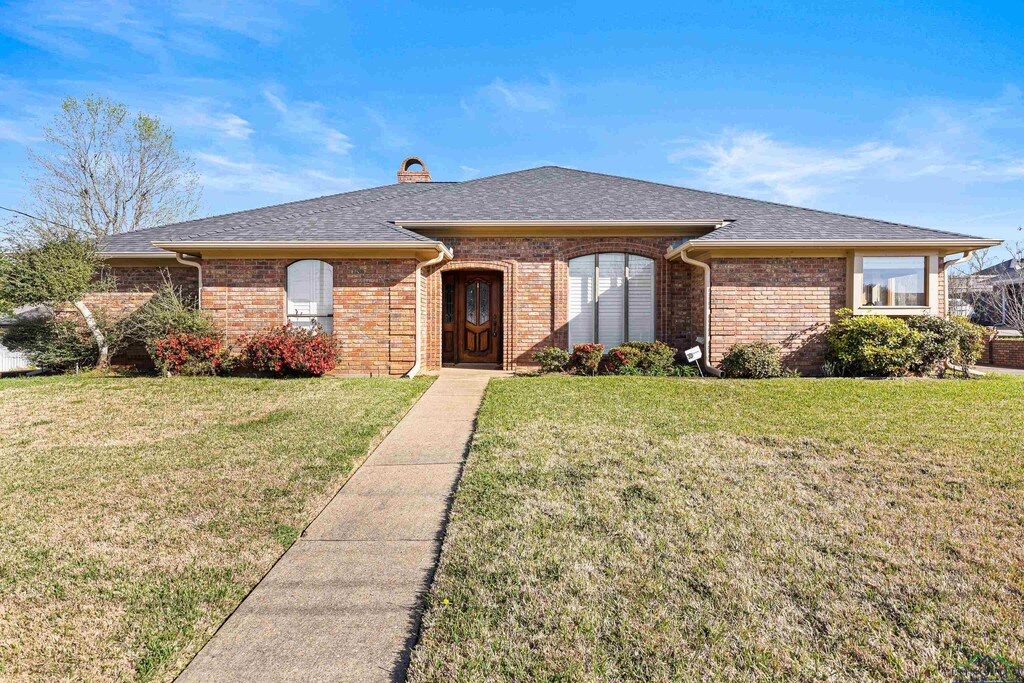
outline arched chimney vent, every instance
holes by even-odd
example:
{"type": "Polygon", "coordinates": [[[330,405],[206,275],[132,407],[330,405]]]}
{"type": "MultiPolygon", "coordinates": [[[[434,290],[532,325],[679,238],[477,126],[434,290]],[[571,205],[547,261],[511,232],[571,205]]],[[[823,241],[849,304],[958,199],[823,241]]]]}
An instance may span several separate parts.
{"type": "Polygon", "coordinates": [[[397,175],[398,183],[421,182],[431,182],[431,177],[429,171],[423,161],[417,157],[408,157],[403,162],[397,175]]]}

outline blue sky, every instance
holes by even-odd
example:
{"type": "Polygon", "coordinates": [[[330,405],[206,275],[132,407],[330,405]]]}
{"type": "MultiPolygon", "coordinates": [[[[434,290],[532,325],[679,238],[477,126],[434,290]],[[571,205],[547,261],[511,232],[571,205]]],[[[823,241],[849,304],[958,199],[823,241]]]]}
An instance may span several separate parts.
{"type": "Polygon", "coordinates": [[[790,3],[515,3],[513,9],[476,3],[232,3],[215,0],[165,2],[37,0],[4,5],[0,16],[0,205],[25,207],[26,148],[40,148],[39,133],[65,95],[102,94],[160,116],[176,130],[180,146],[195,157],[205,189],[201,214],[218,213],[391,182],[401,160],[410,153],[423,157],[436,180],[460,180],[545,164],[563,165],[1012,240],[1024,218],[1024,11],[1021,3],[884,2],[790,3]]]}

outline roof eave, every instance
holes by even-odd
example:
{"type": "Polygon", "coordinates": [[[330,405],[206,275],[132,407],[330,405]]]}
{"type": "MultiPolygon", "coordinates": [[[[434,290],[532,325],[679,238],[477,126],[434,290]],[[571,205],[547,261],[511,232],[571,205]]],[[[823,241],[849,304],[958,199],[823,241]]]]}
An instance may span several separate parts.
{"type": "Polygon", "coordinates": [[[945,249],[952,248],[972,250],[1001,245],[1003,240],[972,238],[931,239],[915,240],[853,240],[845,239],[787,240],[718,240],[701,238],[696,240],[689,240],[668,250],[665,255],[665,259],[671,259],[692,248],[723,249],[780,248],[874,248],[881,247],[904,248],[932,248],[945,249]]]}

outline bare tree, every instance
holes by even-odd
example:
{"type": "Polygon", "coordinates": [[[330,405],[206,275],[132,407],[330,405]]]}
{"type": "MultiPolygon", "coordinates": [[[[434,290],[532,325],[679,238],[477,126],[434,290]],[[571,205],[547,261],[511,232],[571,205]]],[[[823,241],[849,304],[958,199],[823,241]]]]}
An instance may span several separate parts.
{"type": "Polygon", "coordinates": [[[1011,268],[994,282],[994,305],[1000,310],[1004,323],[1024,336],[1024,242],[1013,242],[1006,245],[1007,250],[1011,253],[1011,268]]]}
{"type": "Polygon", "coordinates": [[[198,208],[200,190],[193,160],[175,149],[173,132],[156,118],[143,113],[131,114],[125,105],[102,97],[88,97],[81,100],[68,96],[52,124],[44,130],[44,138],[51,148],[47,153],[29,152],[35,170],[28,182],[34,206],[30,212],[36,217],[25,220],[20,236],[37,242],[70,234],[96,238],[177,221],[193,216],[198,208]]]}

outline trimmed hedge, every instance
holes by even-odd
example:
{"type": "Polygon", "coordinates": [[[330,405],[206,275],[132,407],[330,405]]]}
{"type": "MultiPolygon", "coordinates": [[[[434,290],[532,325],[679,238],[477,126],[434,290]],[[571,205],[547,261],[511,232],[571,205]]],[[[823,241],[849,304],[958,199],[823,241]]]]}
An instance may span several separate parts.
{"type": "Polygon", "coordinates": [[[727,352],[721,362],[722,375],[728,378],[762,379],[782,377],[784,373],[780,358],[780,350],[775,346],[764,340],[746,344],[734,344],[727,352]]]}

